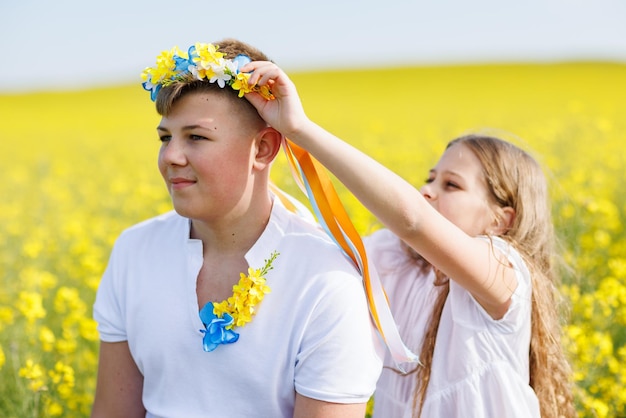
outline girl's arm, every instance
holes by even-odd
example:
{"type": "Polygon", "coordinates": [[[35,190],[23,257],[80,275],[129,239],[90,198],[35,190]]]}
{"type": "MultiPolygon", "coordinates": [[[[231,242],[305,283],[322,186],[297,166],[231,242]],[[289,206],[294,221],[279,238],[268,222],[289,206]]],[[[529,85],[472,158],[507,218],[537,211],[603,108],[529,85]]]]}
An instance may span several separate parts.
{"type": "Polygon", "coordinates": [[[438,213],[412,185],[367,155],[328,132],[308,119],[303,109],[294,84],[280,68],[269,62],[253,62],[244,67],[244,71],[253,71],[250,82],[269,86],[277,100],[267,101],[255,93],[246,96],[257,109],[265,121],[295,143],[308,151],[329,170],[389,229],[424,257],[429,262],[469,291],[493,318],[500,319],[506,312],[517,283],[514,274],[505,258],[493,249],[488,242],[471,237],[438,213]]]}

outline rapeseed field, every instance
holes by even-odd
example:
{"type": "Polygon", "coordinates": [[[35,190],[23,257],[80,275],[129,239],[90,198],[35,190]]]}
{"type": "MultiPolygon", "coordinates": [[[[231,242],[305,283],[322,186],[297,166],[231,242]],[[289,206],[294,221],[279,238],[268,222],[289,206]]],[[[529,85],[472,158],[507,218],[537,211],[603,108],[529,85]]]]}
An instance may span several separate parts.
{"type": "MultiPolygon", "coordinates": [[[[626,417],[626,155],[626,65],[606,63],[567,63],[559,64],[422,67],[292,74],[310,117],[334,133],[364,150],[419,187],[449,139],[470,131],[481,131],[503,136],[533,153],[546,169],[551,185],[554,218],[564,261],[562,291],[568,304],[563,343],[573,362],[577,407],[581,417],[626,417]]],[[[148,94],[138,85],[65,92],[0,95],[0,373],[0,417],[88,417],[94,392],[97,366],[98,335],[91,315],[95,292],[114,240],[124,228],[172,208],[155,164],[159,143],[155,129],[158,119],[148,94]]],[[[339,183],[337,189],[358,230],[365,236],[381,226],[339,183]]],[[[273,170],[273,181],[295,196],[303,199],[281,154],[273,170]]]]}

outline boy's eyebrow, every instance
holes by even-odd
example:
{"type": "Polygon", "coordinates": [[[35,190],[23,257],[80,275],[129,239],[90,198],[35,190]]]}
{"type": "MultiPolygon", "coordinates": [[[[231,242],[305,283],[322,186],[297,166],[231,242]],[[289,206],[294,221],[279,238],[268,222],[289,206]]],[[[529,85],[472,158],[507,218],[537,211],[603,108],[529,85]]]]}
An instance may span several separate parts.
{"type": "MultiPolygon", "coordinates": [[[[207,127],[202,125],[196,124],[192,125],[183,126],[181,129],[184,130],[191,130],[200,128],[201,129],[210,129],[207,127]]],[[[168,131],[168,129],[167,128],[162,126],[163,125],[159,125],[156,129],[159,131],[168,131]]]]}

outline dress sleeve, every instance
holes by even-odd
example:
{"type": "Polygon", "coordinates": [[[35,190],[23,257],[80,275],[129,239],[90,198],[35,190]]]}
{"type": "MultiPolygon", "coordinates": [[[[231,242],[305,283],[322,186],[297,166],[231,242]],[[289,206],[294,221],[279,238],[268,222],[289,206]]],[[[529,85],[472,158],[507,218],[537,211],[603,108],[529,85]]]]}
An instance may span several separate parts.
{"type": "Polygon", "coordinates": [[[122,265],[120,244],[118,240],[113,249],[106,269],[99,285],[96,295],[96,299],[93,308],[93,315],[94,319],[98,324],[97,328],[100,335],[101,341],[110,342],[118,342],[127,340],[125,321],[125,312],[123,300],[125,296],[120,285],[123,278],[123,267],[122,265]]]}
{"type": "Polygon", "coordinates": [[[524,262],[518,252],[502,239],[496,238],[491,238],[494,248],[506,256],[515,271],[517,286],[511,297],[511,304],[502,319],[494,320],[474,298],[469,292],[452,280],[450,286],[449,302],[451,306],[452,316],[454,321],[466,327],[480,329],[489,328],[502,333],[513,333],[518,331],[523,324],[527,321],[531,306],[532,287],[530,274],[524,262]]]}

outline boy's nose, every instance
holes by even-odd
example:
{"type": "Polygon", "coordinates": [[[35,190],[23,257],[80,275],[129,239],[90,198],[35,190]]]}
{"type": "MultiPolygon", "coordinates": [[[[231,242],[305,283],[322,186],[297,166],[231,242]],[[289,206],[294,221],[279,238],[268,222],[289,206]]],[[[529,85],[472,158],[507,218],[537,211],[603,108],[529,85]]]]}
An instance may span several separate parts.
{"type": "Polygon", "coordinates": [[[164,163],[171,165],[185,165],[186,159],[183,145],[181,141],[176,140],[173,138],[163,145],[161,152],[161,158],[164,163]]]}

